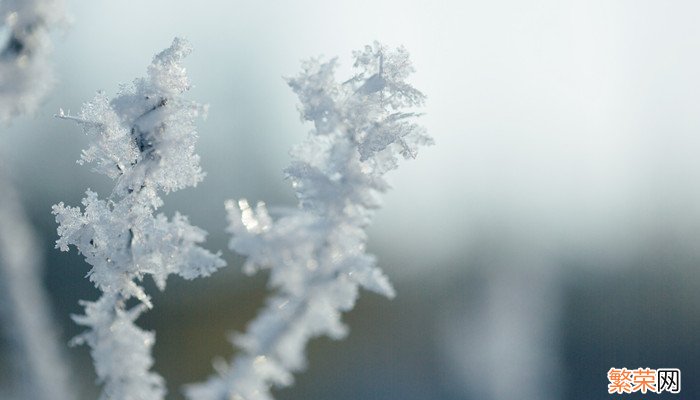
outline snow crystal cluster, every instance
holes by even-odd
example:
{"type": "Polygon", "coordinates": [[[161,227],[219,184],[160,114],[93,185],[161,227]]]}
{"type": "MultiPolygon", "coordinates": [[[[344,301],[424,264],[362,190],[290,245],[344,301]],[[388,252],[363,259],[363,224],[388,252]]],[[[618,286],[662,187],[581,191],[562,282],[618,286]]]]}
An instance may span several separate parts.
{"type": "Polygon", "coordinates": [[[407,52],[402,48],[391,50],[377,43],[354,53],[356,74],[348,80],[339,83],[335,77],[336,59],[324,62],[315,59],[303,63],[303,73],[287,81],[301,101],[301,119],[313,122],[314,128],[305,141],[291,150],[292,164],[285,172],[299,200],[299,207],[282,211],[273,219],[262,202],[253,208],[244,200],[227,204],[231,238],[230,249],[248,257],[244,270],[250,274],[262,268],[270,269],[270,285],[276,291],[257,318],[250,324],[246,333],[235,336],[232,341],[243,351],[230,364],[218,366],[219,373],[204,383],[187,386],[185,394],[191,400],[272,400],[271,388],[289,386],[293,380],[292,373],[305,368],[305,348],[309,339],[324,335],[338,340],[348,334],[340,313],[354,308],[359,286],[392,298],[394,290],[372,256],[365,252],[367,226],[374,210],[379,206],[377,195],[389,189],[384,174],[397,167],[399,158],[415,158],[419,147],[433,143],[422,128],[413,122],[417,114],[413,110],[424,103],[424,95],[407,83],[406,79],[413,70],[407,52]]]}
{"type": "Polygon", "coordinates": [[[50,89],[53,83],[53,75],[49,60],[51,47],[49,39],[49,31],[63,20],[63,0],[1,0],[0,5],[0,40],[5,40],[0,45],[0,122],[7,121],[12,117],[21,114],[33,112],[50,89]]]}
{"type": "Polygon", "coordinates": [[[99,93],[92,101],[85,104],[77,118],[60,112],[59,117],[76,121],[93,140],[89,148],[83,151],[80,163],[92,163],[95,171],[107,175],[117,183],[108,199],[100,199],[97,194],[88,190],[82,202],[83,209],[58,204],[52,209],[59,224],[57,247],[66,252],[72,244],[92,267],[87,276],[103,294],[96,302],[83,301],[86,313],[73,319],[89,329],[75,339],[75,343],[87,343],[90,347],[99,380],[104,383],[102,399],[119,400],[156,400],[165,397],[165,387],[162,377],[151,371],[153,364],[151,349],[154,343],[154,334],[140,329],[133,321],[152,304],[141,283],[145,275],[150,275],[162,291],[170,274],[176,274],[188,279],[209,275],[225,264],[218,254],[214,254],[200,247],[206,236],[204,231],[189,224],[187,217],[177,214],[171,219],[155,212],[162,204],[161,194],[195,185],[204,177],[194,147],[197,137],[194,122],[206,109],[182,96],[190,87],[182,59],[192,51],[187,41],[175,39],[171,47],[156,55],[148,69],[148,76],[121,88],[117,96],[110,101],[104,93],[99,93]],[[129,299],[138,299],[138,306],[128,306],[129,299]]]}

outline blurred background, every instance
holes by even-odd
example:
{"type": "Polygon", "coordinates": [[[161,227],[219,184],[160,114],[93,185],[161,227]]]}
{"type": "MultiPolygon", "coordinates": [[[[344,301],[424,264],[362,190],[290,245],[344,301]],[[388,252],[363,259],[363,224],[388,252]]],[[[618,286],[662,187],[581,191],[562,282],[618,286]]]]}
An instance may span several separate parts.
{"type": "MultiPolygon", "coordinates": [[[[170,44],[174,35],[187,37],[196,49],[186,62],[194,87],[189,98],[211,105],[208,119],[199,124],[199,152],[207,178],[200,186],[166,196],[164,213],[181,212],[210,233],[207,248],[224,251],[229,267],[208,279],[185,282],[175,277],[161,294],[149,283],[156,308],[139,319],[141,326],[156,330],[155,369],[167,379],[170,399],[181,399],[180,386],[209,376],[213,358],[234,354],[226,335],[244,329],[266,297],[265,274],[251,278],[240,274],[241,258],[226,250],[224,200],[243,197],[273,205],[295,205],[294,194],[282,177],[290,146],[302,140],[310,126],[300,123],[296,98],[281,77],[297,74],[300,59],[321,55],[341,57],[341,77],[349,71],[351,51],[379,39],[389,45],[406,45],[417,70],[411,81],[429,97],[422,122],[438,143],[390,175],[393,190],[388,193],[369,233],[369,247],[394,283],[399,296],[391,301],[366,292],[346,320],[352,330],[346,341],[315,340],[309,347],[309,369],[298,376],[294,387],[276,392],[279,399],[608,399],[606,372],[612,367],[681,368],[681,395],[646,395],[658,399],[700,396],[700,156],[700,24],[700,3],[691,1],[440,1],[279,1],[67,0],[72,24],[55,38],[56,88],[35,116],[19,118],[1,128],[1,150],[39,237],[46,284],[63,343],[81,331],[69,318],[80,311],[78,299],[95,299],[98,293],[84,277],[89,267],[74,250],[66,254],[53,249],[57,228],[49,207],[61,201],[77,206],[87,187],[106,195],[112,182],[75,163],[87,142],[77,125],[51,117],[60,107],[75,112],[100,89],[115,95],[119,85],[143,75],[153,55],[170,44]]],[[[95,377],[87,347],[66,348],[82,399],[96,399],[95,377]]],[[[0,386],[9,384],[11,366],[1,362],[0,386]]],[[[7,342],[1,342],[0,358],[6,354],[7,342]]]]}

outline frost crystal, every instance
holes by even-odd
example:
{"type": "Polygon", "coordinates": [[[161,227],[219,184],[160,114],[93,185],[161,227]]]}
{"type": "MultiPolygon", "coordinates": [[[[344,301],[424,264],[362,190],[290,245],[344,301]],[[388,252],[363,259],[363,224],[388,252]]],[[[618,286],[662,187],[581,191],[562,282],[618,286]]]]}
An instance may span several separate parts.
{"type": "Polygon", "coordinates": [[[5,40],[0,45],[0,122],[7,121],[14,116],[34,111],[53,84],[53,74],[49,64],[49,58],[51,47],[49,39],[49,30],[63,20],[63,5],[61,0],[2,0],[0,4],[0,40],[5,40]]]}
{"type": "Polygon", "coordinates": [[[195,185],[204,177],[194,147],[197,137],[193,120],[204,111],[203,107],[182,97],[190,86],[181,60],[191,51],[189,43],[176,38],[171,47],[155,56],[148,70],[148,77],[135,80],[132,85],[122,87],[119,94],[111,101],[102,93],[98,93],[94,100],[84,105],[78,118],[60,113],[58,117],[77,121],[94,140],[78,162],[93,163],[95,171],[105,174],[117,182],[109,199],[99,199],[97,194],[89,190],[82,202],[84,208],[66,206],[62,203],[54,206],[59,236],[56,247],[65,252],[74,245],[91,266],[88,277],[104,294],[95,302],[83,302],[86,315],[73,317],[77,323],[88,327],[88,331],[75,339],[74,343],[87,343],[91,348],[99,380],[105,384],[102,398],[113,400],[143,400],[162,399],[165,394],[164,382],[160,376],[150,370],[153,364],[151,356],[154,334],[140,329],[133,323],[139,314],[153,305],[140,282],[149,274],[162,291],[170,274],[176,274],[188,279],[209,275],[225,264],[218,254],[213,254],[198,245],[205,240],[206,232],[189,224],[186,217],[176,214],[171,220],[155,211],[162,203],[160,194],[195,185]],[[141,304],[131,308],[127,307],[127,300],[137,298],[141,304]]]}
{"type": "Polygon", "coordinates": [[[300,207],[284,211],[275,221],[261,202],[254,209],[244,200],[227,203],[231,249],[248,257],[245,269],[249,274],[263,267],[270,270],[270,285],[277,291],[256,319],[250,324],[246,333],[232,339],[244,352],[205,383],[187,386],[186,393],[191,400],[221,400],[230,399],[263,400],[272,399],[270,388],[289,386],[293,381],[292,373],[305,368],[305,346],[311,338],[326,335],[337,340],[347,335],[347,328],[341,321],[341,313],[354,307],[360,286],[388,297],[394,297],[394,290],[381,270],[376,267],[375,258],[365,252],[366,236],[364,229],[369,223],[374,209],[378,207],[377,195],[389,188],[383,175],[397,166],[399,157],[414,158],[419,147],[433,142],[413,120],[418,114],[410,110],[424,103],[424,95],[404,81],[412,70],[407,51],[401,48],[392,51],[376,43],[354,54],[357,73],[349,80],[339,84],[335,79],[336,59],[326,62],[311,60],[304,63],[302,74],[287,81],[302,102],[300,111],[303,119],[315,124],[306,141],[291,150],[293,161],[286,174],[297,194],[300,207]]]}

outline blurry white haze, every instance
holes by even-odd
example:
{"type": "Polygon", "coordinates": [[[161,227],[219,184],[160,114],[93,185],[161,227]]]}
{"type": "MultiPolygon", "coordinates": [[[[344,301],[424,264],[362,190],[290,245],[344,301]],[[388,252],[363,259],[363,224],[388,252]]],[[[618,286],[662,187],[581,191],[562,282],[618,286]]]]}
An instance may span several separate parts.
{"type": "MultiPolygon", "coordinates": [[[[605,372],[612,367],[681,367],[686,398],[700,392],[697,334],[700,327],[700,156],[700,3],[691,1],[321,1],[136,1],[66,1],[73,23],[55,39],[56,88],[36,115],[18,119],[2,129],[2,151],[10,160],[12,174],[44,242],[49,286],[66,340],[76,331],[67,314],[77,311],[77,298],[97,296],[82,277],[89,266],[52,249],[55,229],[49,206],[59,201],[76,205],[86,186],[104,194],[110,183],[74,163],[87,140],[74,125],[51,117],[60,108],[76,110],[100,88],[113,95],[118,84],[142,75],[153,54],[168,45],[176,35],[188,38],[195,50],[186,63],[194,86],[190,98],[210,105],[209,118],[200,124],[198,149],[207,178],[197,188],[168,196],[166,213],[177,209],[210,233],[209,249],[225,249],[224,199],[244,197],[274,206],[295,204],[281,171],[290,162],[286,151],[311,128],[300,123],[294,95],[281,78],[298,72],[301,58],[339,56],[343,68],[349,68],[350,52],[375,40],[408,48],[417,71],[411,82],[429,97],[422,122],[437,142],[390,177],[393,186],[369,233],[371,248],[397,289],[398,297],[391,302],[366,293],[358,309],[346,317],[352,331],[347,342],[313,345],[309,368],[295,388],[278,392],[278,398],[457,399],[607,399],[605,372]]],[[[253,289],[261,292],[261,281],[239,276],[240,259],[224,251],[231,266],[211,283],[173,283],[153,312],[168,315],[145,321],[157,329],[156,368],[168,379],[171,398],[180,398],[178,385],[207,376],[213,356],[227,352],[225,333],[243,328],[259,303],[240,305],[253,289]],[[193,344],[192,355],[181,347],[198,340],[205,324],[213,348],[193,344]],[[207,292],[230,297],[206,303],[207,292]],[[214,305],[221,311],[196,310],[214,305]]],[[[94,393],[86,348],[72,349],[86,397],[94,393]]]]}

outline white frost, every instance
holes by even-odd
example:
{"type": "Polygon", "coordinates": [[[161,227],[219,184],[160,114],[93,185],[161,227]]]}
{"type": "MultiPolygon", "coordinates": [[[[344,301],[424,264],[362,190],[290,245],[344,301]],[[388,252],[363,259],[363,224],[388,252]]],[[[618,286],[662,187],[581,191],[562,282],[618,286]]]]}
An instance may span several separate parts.
{"type": "Polygon", "coordinates": [[[276,291],[245,333],[232,339],[243,353],[205,383],[187,386],[185,395],[192,400],[219,400],[230,399],[263,400],[272,399],[270,388],[287,386],[293,383],[292,373],[306,367],[305,347],[311,338],[325,335],[337,340],[347,335],[347,327],[341,322],[341,313],[354,307],[360,286],[392,298],[395,292],[381,270],[376,267],[375,258],[365,252],[366,236],[364,228],[369,224],[373,210],[379,206],[377,195],[389,188],[383,175],[397,166],[399,158],[414,158],[419,147],[433,142],[413,120],[417,115],[412,109],[423,104],[424,96],[405,81],[412,69],[407,52],[402,48],[390,50],[377,43],[354,53],[357,74],[343,83],[337,83],[335,76],[336,59],[326,62],[311,60],[304,63],[302,74],[287,81],[300,99],[302,118],[315,124],[306,141],[292,149],[292,164],[285,172],[297,194],[300,207],[287,210],[273,222],[263,202],[253,209],[245,200],[227,203],[231,249],[248,257],[244,271],[251,273],[263,267],[270,270],[270,285],[276,291]]]}
{"type": "Polygon", "coordinates": [[[41,245],[28,221],[19,198],[7,175],[6,166],[0,161],[0,234],[0,311],[2,323],[2,330],[7,336],[13,360],[8,362],[13,373],[12,379],[13,391],[17,398],[43,400],[70,400],[75,398],[75,392],[69,384],[69,375],[70,365],[61,345],[51,313],[51,308],[42,284],[41,245]]]}
{"type": "Polygon", "coordinates": [[[190,86],[181,60],[191,52],[189,44],[181,39],[175,39],[171,47],[156,55],[148,70],[148,77],[135,80],[132,85],[122,87],[116,98],[110,100],[102,92],[84,106],[78,118],[61,113],[57,117],[77,121],[93,140],[89,148],[84,150],[80,162],[92,163],[95,171],[106,175],[117,181],[110,198],[100,199],[96,193],[88,190],[82,203],[84,208],[65,206],[62,202],[52,208],[59,226],[56,247],[64,251],[74,245],[92,267],[87,276],[104,294],[95,302],[83,302],[86,315],[73,317],[76,322],[89,328],[74,341],[90,345],[98,377],[104,384],[102,400],[160,400],[166,395],[163,378],[150,370],[153,364],[151,349],[155,341],[154,334],[140,329],[134,322],[141,312],[153,305],[140,282],[149,274],[162,291],[170,274],[176,274],[188,279],[209,275],[225,264],[218,254],[214,254],[200,247],[207,233],[189,224],[187,218],[177,213],[172,219],[154,212],[162,205],[161,194],[195,185],[204,177],[194,150],[197,137],[194,121],[206,109],[202,106],[182,97],[190,86]],[[137,298],[141,304],[128,309],[126,301],[137,298]]]}
{"type": "Polygon", "coordinates": [[[50,61],[51,45],[48,32],[64,20],[63,0],[2,0],[0,4],[0,39],[3,38],[3,29],[7,35],[5,43],[0,43],[0,122],[6,122],[18,115],[33,112],[54,84],[53,72],[50,61]]]}

